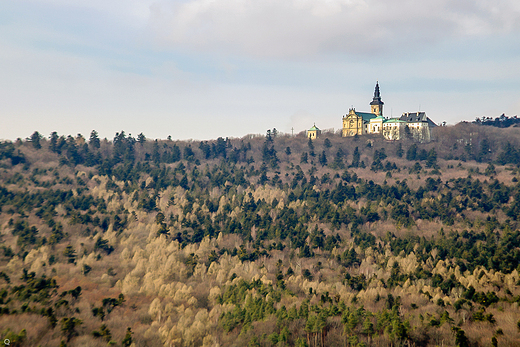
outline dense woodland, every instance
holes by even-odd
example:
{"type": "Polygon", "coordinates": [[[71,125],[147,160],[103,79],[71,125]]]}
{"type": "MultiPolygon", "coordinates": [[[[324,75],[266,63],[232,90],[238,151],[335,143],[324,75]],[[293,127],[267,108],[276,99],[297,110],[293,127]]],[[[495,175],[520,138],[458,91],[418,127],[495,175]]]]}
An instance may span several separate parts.
{"type": "Polygon", "coordinates": [[[303,133],[293,137],[269,130],[266,134],[202,141],[153,140],[120,132],[112,139],[100,139],[96,131],[87,136],[33,133],[29,138],[0,142],[0,334],[15,346],[429,346],[520,346],[520,128],[500,128],[467,123],[436,128],[431,143],[421,144],[408,140],[389,142],[375,136],[344,138],[330,133],[310,142],[303,133]]]}

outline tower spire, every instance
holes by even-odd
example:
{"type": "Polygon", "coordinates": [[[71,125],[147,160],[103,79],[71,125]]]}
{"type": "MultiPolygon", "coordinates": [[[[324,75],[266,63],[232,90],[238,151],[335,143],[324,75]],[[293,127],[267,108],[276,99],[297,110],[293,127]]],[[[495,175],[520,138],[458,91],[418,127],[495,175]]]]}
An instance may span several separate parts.
{"type": "Polygon", "coordinates": [[[383,106],[384,104],[381,99],[380,90],[379,85],[377,80],[376,83],[373,100],[370,104],[371,106],[371,112],[379,116],[382,116],[383,112],[383,106]]]}
{"type": "Polygon", "coordinates": [[[380,90],[379,86],[378,81],[376,81],[376,85],[375,88],[373,101],[379,100],[379,102],[381,98],[380,94],[380,90]]]}

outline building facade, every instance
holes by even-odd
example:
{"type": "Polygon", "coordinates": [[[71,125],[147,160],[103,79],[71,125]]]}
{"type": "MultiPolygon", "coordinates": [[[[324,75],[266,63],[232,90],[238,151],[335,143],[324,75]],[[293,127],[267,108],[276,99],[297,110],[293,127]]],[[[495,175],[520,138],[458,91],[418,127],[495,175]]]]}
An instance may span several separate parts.
{"type": "Polygon", "coordinates": [[[431,141],[431,129],[437,126],[431,119],[426,116],[425,112],[415,112],[411,113],[406,111],[399,119],[405,122],[409,130],[411,136],[418,141],[423,142],[427,142],[431,141]]]}
{"type": "Polygon", "coordinates": [[[391,118],[385,120],[383,124],[383,130],[382,134],[386,139],[391,140],[401,140],[405,135],[405,129],[407,125],[406,122],[398,118],[391,118]]]}
{"type": "Polygon", "coordinates": [[[349,109],[349,113],[343,116],[342,137],[369,134],[380,134],[389,140],[399,140],[407,137],[411,137],[421,142],[427,142],[431,140],[431,128],[438,126],[426,116],[425,112],[405,113],[399,118],[385,118],[383,115],[383,107],[384,103],[381,98],[379,85],[377,81],[376,84],[373,99],[370,103],[371,112],[360,112],[353,108],[349,109]]]}
{"type": "Polygon", "coordinates": [[[308,130],[307,131],[307,137],[311,139],[315,139],[319,136],[321,135],[321,130],[315,126],[315,124],[308,130]]]}
{"type": "Polygon", "coordinates": [[[381,122],[383,118],[383,107],[384,103],[382,102],[378,83],[376,85],[373,99],[370,104],[371,112],[360,112],[353,108],[349,109],[349,113],[343,116],[343,123],[342,136],[344,137],[358,135],[370,134],[377,130],[379,133],[381,130],[381,122]]]}

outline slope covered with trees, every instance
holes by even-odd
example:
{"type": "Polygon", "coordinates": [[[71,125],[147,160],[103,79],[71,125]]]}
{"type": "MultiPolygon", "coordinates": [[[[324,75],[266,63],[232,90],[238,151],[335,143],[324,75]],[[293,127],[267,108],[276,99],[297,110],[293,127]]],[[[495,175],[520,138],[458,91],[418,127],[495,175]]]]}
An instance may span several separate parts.
{"type": "Polygon", "coordinates": [[[520,129],[461,124],[436,129],[433,143],[389,142],[377,137],[342,138],[329,133],[311,142],[302,134],[292,137],[269,131],[266,135],[208,141],[153,140],[118,132],[112,140],[100,139],[94,130],[88,137],[53,134],[45,138],[36,132],[25,140],[0,142],[0,334],[15,346],[104,346],[108,344],[127,346],[400,346],[520,345],[520,274],[520,182],[520,129]]]}

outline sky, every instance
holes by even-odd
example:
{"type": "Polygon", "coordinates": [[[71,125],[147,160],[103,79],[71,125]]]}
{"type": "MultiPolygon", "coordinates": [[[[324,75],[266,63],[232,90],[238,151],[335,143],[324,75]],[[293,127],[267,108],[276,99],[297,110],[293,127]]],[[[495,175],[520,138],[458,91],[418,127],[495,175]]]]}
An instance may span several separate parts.
{"type": "Polygon", "coordinates": [[[361,111],[369,111],[376,81],[379,81],[385,117],[399,116],[404,112],[424,111],[434,122],[451,124],[484,116],[517,115],[520,110],[520,1],[512,0],[139,0],[1,0],[0,5],[0,139],[26,138],[36,130],[47,137],[54,131],[64,135],[89,134],[93,130],[110,139],[121,130],[135,137],[141,132],[148,138],[194,139],[198,140],[261,134],[272,128],[287,133],[304,131],[314,124],[322,129],[340,129],[343,117],[352,106],[361,111]]]}

